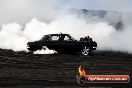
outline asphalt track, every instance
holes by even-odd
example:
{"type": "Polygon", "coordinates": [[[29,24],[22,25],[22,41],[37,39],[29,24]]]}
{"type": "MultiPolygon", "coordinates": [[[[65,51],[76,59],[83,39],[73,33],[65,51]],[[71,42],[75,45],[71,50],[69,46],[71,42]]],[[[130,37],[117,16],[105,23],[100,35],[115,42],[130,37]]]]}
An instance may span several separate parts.
{"type": "Polygon", "coordinates": [[[132,83],[120,84],[96,84],[78,85],[76,81],[76,76],[78,72],[78,68],[80,64],[85,69],[87,74],[120,74],[118,75],[125,74],[130,75],[132,78],[132,54],[118,52],[106,51],[97,51],[88,56],[84,56],[77,54],[72,55],[68,54],[64,54],[46,55],[34,55],[29,53],[23,52],[16,52],[9,50],[4,50],[0,49],[0,87],[3,88],[45,88],[43,87],[52,88],[63,88],[61,87],[68,88],[79,88],[83,87],[88,88],[132,88],[132,83]]]}

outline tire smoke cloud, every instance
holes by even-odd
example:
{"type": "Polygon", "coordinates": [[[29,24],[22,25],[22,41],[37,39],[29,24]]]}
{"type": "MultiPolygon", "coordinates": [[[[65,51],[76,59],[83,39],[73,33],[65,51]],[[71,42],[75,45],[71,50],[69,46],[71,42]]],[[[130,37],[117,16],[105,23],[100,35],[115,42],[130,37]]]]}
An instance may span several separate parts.
{"type": "Polygon", "coordinates": [[[79,40],[80,37],[88,36],[88,35],[94,39],[98,44],[98,50],[108,50],[121,51],[132,52],[132,48],[131,45],[132,43],[130,39],[132,37],[131,35],[132,31],[128,29],[123,30],[121,31],[117,31],[113,26],[108,24],[109,23],[105,22],[97,21],[99,22],[91,21],[91,17],[90,19],[89,17],[90,21],[86,21],[86,20],[82,18],[78,18],[77,16],[69,15],[63,16],[65,15],[61,16],[56,20],[53,21],[53,22],[46,24],[48,23],[42,22],[40,21],[35,18],[30,21],[30,22],[26,24],[25,28],[22,31],[22,26],[17,23],[6,24],[2,26],[2,30],[0,32],[0,47],[4,49],[11,49],[15,51],[27,51],[26,46],[27,42],[32,41],[36,41],[40,39],[43,35],[53,33],[61,33],[59,32],[71,34],[73,36],[77,39],[79,40]]]}
{"type": "MultiPolygon", "coordinates": [[[[71,13],[69,10],[70,6],[64,6],[64,8],[55,8],[59,3],[60,5],[60,0],[58,0],[54,2],[50,0],[46,1],[47,0],[42,0],[38,3],[34,0],[33,1],[29,0],[17,1],[19,0],[13,0],[11,4],[7,4],[8,0],[2,0],[3,2],[4,3],[0,5],[1,12],[0,10],[1,15],[0,18],[3,21],[0,21],[1,26],[0,33],[0,48],[5,49],[10,49],[16,51],[27,51],[27,42],[36,41],[40,39],[46,34],[55,33],[61,33],[59,32],[71,34],[74,37],[79,40],[80,37],[84,37],[89,35],[95,41],[98,43],[98,50],[105,50],[120,51],[132,53],[132,43],[130,39],[132,37],[131,32],[132,34],[131,26],[131,22],[132,22],[130,13],[125,13],[109,12],[105,12],[105,15],[102,18],[102,14],[104,14],[104,13],[99,14],[95,14],[98,12],[91,12],[87,14],[85,13],[75,12],[71,13]],[[119,21],[123,26],[122,29],[117,30],[116,25],[119,21]],[[4,14],[10,14],[8,15],[3,17],[4,14]],[[46,3],[43,5],[39,3],[43,3],[44,2],[46,3]],[[15,5],[19,5],[18,9],[15,5]]],[[[79,8],[81,7],[77,5],[78,9],[79,8]]]]}

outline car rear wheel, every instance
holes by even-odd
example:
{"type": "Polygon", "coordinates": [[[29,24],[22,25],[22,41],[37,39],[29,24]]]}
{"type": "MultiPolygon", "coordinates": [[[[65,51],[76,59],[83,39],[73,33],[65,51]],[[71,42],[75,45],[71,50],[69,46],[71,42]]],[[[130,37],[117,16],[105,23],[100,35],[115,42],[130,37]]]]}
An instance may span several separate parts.
{"type": "Polygon", "coordinates": [[[88,55],[90,52],[90,48],[86,46],[84,46],[81,51],[82,55],[88,55]]]}

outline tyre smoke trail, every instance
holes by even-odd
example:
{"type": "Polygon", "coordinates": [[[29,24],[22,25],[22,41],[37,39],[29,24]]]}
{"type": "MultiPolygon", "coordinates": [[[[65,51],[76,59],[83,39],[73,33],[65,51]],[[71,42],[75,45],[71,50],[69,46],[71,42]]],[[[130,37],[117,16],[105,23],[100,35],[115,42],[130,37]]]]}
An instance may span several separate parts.
{"type": "Polygon", "coordinates": [[[77,16],[69,15],[61,16],[57,19],[47,24],[46,22],[42,22],[36,19],[32,19],[31,22],[27,23],[24,29],[22,29],[22,26],[17,23],[6,24],[2,26],[2,28],[0,32],[0,48],[5,49],[11,49],[15,51],[27,51],[26,46],[27,48],[27,42],[32,41],[36,41],[40,39],[43,35],[53,33],[61,33],[59,32],[71,34],[74,37],[79,40],[80,37],[88,36],[88,35],[92,37],[98,44],[98,50],[105,50],[120,51],[124,51],[132,53],[132,49],[131,45],[132,43],[130,39],[132,31],[128,29],[123,30],[121,31],[117,31],[113,26],[108,24],[107,22],[99,21],[93,21],[92,22],[90,17],[89,19],[90,21],[86,21],[86,20],[82,18],[78,18],[77,16]]]}

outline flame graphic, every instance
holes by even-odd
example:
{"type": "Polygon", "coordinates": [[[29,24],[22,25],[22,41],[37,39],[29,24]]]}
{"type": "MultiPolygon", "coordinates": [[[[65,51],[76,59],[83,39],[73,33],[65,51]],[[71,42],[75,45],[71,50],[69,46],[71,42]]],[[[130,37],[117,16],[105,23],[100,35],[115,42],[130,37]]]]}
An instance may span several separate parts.
{"type": "Polygon", "coordinates": [[[84,76],[86,73],[84,69],[83,70],[82,66],[79,66],[79,69],[78,69],[80,76],[84,76]]]}

